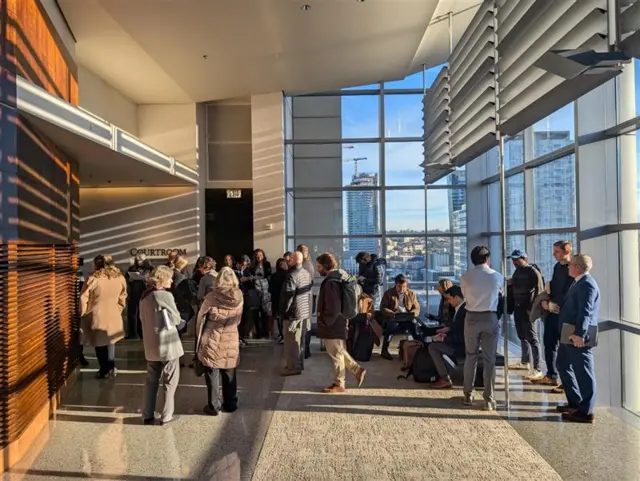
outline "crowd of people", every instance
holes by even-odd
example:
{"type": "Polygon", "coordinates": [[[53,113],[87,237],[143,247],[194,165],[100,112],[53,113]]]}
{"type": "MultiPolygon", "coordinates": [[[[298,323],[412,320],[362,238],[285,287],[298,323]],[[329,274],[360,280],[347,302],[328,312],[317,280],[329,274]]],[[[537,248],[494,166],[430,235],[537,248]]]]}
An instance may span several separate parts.
{"type": "MultiPolygon", "coordinates": [[[[142,255],[137,255],[127,273],[123,275],[108,255],[94,258],[92,274],[83,285],[80,298],[82,344],[95,346],[99,379],[116,376],[115,344],[125,337],[143,340],[147,367],[143,411],[144,424],[155,424],[156,395],[161,385],[166,399],[159,418],[162,425],[175,421],[174,397],[185,355],[181,340],[191,325],[196,339],[194,356],[190,366],[198,376],[204,377],[208,393],[204,414],[215,416],[221,411],[232,412],[237,409],[237,371],[240,349],[251,339],[275,339],[284,344],[283,376],[301,375],[310,354],[311,319],[316,312],[316,333],[333,363],[332,381],[322,392],[340,393],[346,390],[346,371],[354,375],[357,387],[362,386],[367,372],[351,354],[350,334],[357,318],[375,327],[383,359],[391,359],[390,342],[398,332],[410,332],[422,308],[405,275],[395,276],[394,286],[383,293],[386,261],[363,251],[356,256],[359,272],[355,277],[340,268],[332,253],[323,253],[312,262],[306,245],[300,245],[295,252],[287,252],[272,266],[263,250],[256,248],[251,257],[226,255],[219,271],[215,260],[207,256],[199,258],[192,269],[186,257],[171,254],[164,265],[154,266],[142,255]],[[312,290],[316,273],[322,278],[316,300],[312,290]],[[125,325],[121,313],[127,307],[125,325]]],[[[528,380],[566,393],[568,404],[557,408],[568,421],[594,422],[595,380],[592,348],[595,343],[599,297],[597,284],[589,274],[592,260],[586,255],[572,255],[570,242],[560,241],[553,245],[556,263],[550,283],[545,283],[538,266],[529,263],[526,253],[516,250],[510,256],[516,271],[505,284],[503,276],[490,267],[490,250],[483,246],[474,247],[470,256],[473,267],[461,277],[460,286],[445,278],[437,284],[441,299],[438,313],[425,316],[437,326],[425,344],[437,375],[429,387],[440,389],[452,388],[451,367],[446,358],[464,362],[464,405],[474,404],[474,382],[479,361],[482,367],[484,408],[496,410],[494,392],[497,349],[504,304],[509,314],[513,314],[523,356],[515,368],[529,370],[528,380]],[[540,372],[540,349],[535,322],[543,318],[546,374],[540,372]]]]}

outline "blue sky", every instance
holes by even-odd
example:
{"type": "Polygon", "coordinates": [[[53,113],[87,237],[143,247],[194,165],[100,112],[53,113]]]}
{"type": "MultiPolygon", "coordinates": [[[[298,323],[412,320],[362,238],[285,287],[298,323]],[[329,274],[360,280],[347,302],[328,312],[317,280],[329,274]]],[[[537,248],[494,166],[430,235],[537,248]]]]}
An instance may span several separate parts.
{"type": "MultiPolygon", "coordinates": [[[[382,126],[386,138],[409,137],[421,137],[423,133],[422,95],[418,94],[384,95],[384,126],[379,125],[379,96],[343,96],[342,101],[342,138],[358,138],[379,137],[382,126]]],[[[422,141],[385,143],[386,173],[386,186],[415,186],[416,190],[386,191],[386,212],[387,230],[408,230],[425,231],[425,205],[423,171],[419,164],[424,160],[422,141]]],[[[376,173],[380,178],[380,146],[376,143],[344,144],[343,160],[364,157],[368,160],[358,162],[358,172],[376,173]]],[[[429,220],[429,230],[449,230],[448,200],[446,191],[429,192],[428,204],[429,220]]],[[[403,80],[385,83],[385,89],[422,88],[422,71],[403,80]]],[[[343,166],[342,185],[349,185],[354,172],[353,162],[344,162],[343,166]]],[[[432,83],[440,69],[439,67],[426,73],[428,85],[432,83]]],[[[378,85],[366,85],[347,90],[378,89],[378,85]]]]}
{"type": "MultiPolygon", "coordinates": [[[[419,165],[423,160],[423,149],[421,141],[401,143],[386,142],[385,146],[386,168],[386,186],[415,186],[417,190],[403,191],[387,191],[386,198],[387,230],[424,230],[424,213],[423,172],[419,165]]],[[[418,137],[422,135],[422,108],[421,95],[384,95],[384,134],[387,138],[400,137],[418,137]]],[[[343,138],[359,138],[376,137],[380,135],[381,127],[378,123],[379,96],[346,96],[342,98],[343,118],[343,138]]],[[[428,230],[450,230],[447,191],[430,191],[428,198],[428,230]]],[[[358,163],[358,171],[377,173],[379,177],[379,145],[374,143],[350,145],[343,152],[343,160],[362,156],[368,159],[358,163]]],[[[573,105],[569,104],[535,124],[534,131],[556,131],[569,130],[575,140],[573,105]]],[[[385,90],[398,89],[422,89],[422,71],[401,80],[384,83],[385,90]]],[[[343,185],[349,185],[353,172],[353,163],[345,163],[343,169],[343,185]]],[[[426,72],[427,87],[432,84],[441,67],[436,67],[426,72]]],[[[634,62],[636,69],[636,90],[640,92],[640,62],[636,58],[634,62]]],[[[346,90],[377,89],[378,85],[366,85],[346,90]]],[[[636,112],[640,116],[640,94],[635,98],[636,112]]],[[[640,160],[640,132],[637,132],[638,146],[638,156],[640,160]]],[[[638,181],[638,196],[640,205],[640,175],[638,181]]]]}

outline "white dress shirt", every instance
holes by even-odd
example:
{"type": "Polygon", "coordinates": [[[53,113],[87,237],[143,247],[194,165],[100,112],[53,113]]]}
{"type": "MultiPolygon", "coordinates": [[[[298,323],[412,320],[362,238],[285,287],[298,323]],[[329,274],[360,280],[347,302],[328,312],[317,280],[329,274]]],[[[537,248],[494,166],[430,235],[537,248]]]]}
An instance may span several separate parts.
{"type": "Polygon", "coordinates": [[[496,312],[498,308],[499,295],[503,290],[504,277],[502,275],[485,264],[476,266],[464,274],[461,279],[461,288],[465,298],[467,311],[472,312],[496,312]]]}
{"type": "Polygon", "coordinates": [[[404,292],[401,293],[399,293],[399,297],[398,302],[399,305],[398,312],[403,313],[407,312],[404,304],[404,300],[405,294],[404,292]]]}

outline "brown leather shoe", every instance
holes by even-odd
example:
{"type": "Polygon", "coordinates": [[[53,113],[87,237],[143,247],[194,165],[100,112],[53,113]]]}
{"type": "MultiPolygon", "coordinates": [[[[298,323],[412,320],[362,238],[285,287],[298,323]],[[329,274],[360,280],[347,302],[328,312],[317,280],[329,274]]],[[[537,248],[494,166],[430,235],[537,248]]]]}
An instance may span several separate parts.
{"type": "Polygon", "coordinates": [[[336,385],[335,384],[328,387],[322,389],[323,394],[324,393],[328,393],[332,394],[337,393],[343,393],[346,391],[345,387],[336,385]]]}
{"type": "Polygon", "coordinates": [[[537,379],[531,379],[531,383],[537,385],[541,385],[552,386],[556,387],[558,385],[558,381],[554,379],[549,378],[548,376],[544,376],[544,377],[537,379]]]}
{"type": "Polygon", "coordinates": [[[562,384],[552,388],[550,392],[554,394],[563,394],[564,392],[564,387],[562,384]]]}
{"type": "Polygon", "coordinates": [[[294,371],[285,369],[285,370],[282,371],[281,375],[284,377],[292,376],[301,374],[301,371],[294,371]]]}
{"type": "Polygon", "coordinates": [[[357,382],[357,387],[361,387],[364,381],[367,372],[363,367],[359,368],[355,375],[357,382]]]}
{"type": "Polygon", "coordinates": [[[453,385],[450,379],[441,378],[436,381],[435,382],[430,384],[430,387],[434,389],[448,389],[453,387],[453,385]]]}
{"type": "Polygon", "coordinates": [[[562,414],[562,419],[565,421],[580,423],[584,423],[591,424],[595,423],[595,416],[592,414],[585,414],[577,410],[570,412],[566,412],[562,414]]]}

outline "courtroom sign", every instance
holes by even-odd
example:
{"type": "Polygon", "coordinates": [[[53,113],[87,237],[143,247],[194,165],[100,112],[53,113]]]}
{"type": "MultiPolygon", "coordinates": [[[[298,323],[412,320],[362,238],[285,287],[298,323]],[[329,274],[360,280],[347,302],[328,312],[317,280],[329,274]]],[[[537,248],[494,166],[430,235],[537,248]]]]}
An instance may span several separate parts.
{"type": "Polygon", "coordinates": [[[175,253],[176,255],[187,256],[187,250],[178,248],[133,248],[129,250],[129,255],[134,256],[138,254],[144,254],[148,258],[163,258],[167,257],[171,253],[175,253]]]}

